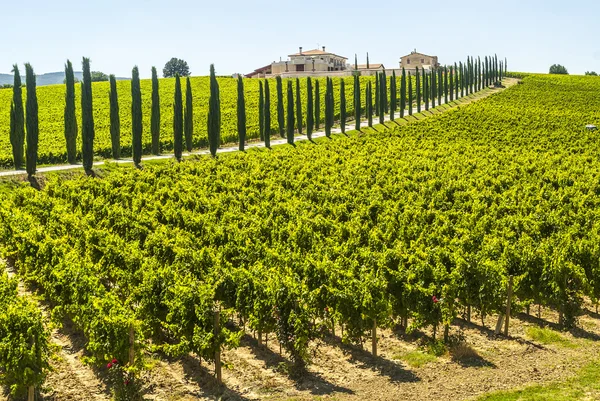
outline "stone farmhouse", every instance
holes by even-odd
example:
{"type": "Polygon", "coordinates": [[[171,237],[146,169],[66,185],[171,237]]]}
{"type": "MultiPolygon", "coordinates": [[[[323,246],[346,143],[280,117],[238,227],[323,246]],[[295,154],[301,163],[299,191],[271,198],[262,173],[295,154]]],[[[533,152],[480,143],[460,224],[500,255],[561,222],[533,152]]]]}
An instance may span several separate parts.
{"type": "Polygon", "coordinates": [[[439,67],[438,56],[431,56],[421,53],[417,52],[416,49],[409,54],[401,57],[400,64],[400,69],[404,68],[407,70],[411,69],[413,70],[418,67],[423,68],[427,70],[435,69],[439,67]]]}

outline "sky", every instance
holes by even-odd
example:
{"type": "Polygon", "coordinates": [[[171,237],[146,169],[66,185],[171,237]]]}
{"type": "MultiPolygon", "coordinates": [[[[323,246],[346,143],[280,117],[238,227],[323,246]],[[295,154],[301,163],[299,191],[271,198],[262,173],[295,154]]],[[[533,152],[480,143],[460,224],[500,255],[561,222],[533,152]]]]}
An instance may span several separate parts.
{"type": "Polygon", "coordinates": [[[26,6],[16,1],[3,1],[0,10],[2,21],[0,25],[0,73],[10,73],[13,64],[31,62],[37,74],[64,70],[65,60],[70,59],[77,70],[81,70],[81,57],[91,58],[92,70],[129,78],[133,66],[139,66],[142,78],[150,78],[152,65],[160,71],[172,56],[186,60],[193,76],[208,75],[210,63],[214,63],[218,75],[249,72],[297,52],[300,45],[305,51],[326,45],[327,50],[353,61],[356,53],[360,64],[365,63],[367,51],[371,63],[383,63],[386,68],[398,68],[399,58],[415,50],[430,55],[438,55],[440,64],[449,64],[467,57],[497,54],[500,59],[507,58],[509,71],[546,72],[553,63],[563,64],[571,74],[582,74],[586,71],[600,71],[600,0],[572,0],[568,2],[552,0],[522,0],[400,1],[374,2],[354,0],[335,1],[325,0],[278,1],[266,0],[243,1],[239,0],[181,0],[174,2],[154,0],[28,0],[26,6]]]}

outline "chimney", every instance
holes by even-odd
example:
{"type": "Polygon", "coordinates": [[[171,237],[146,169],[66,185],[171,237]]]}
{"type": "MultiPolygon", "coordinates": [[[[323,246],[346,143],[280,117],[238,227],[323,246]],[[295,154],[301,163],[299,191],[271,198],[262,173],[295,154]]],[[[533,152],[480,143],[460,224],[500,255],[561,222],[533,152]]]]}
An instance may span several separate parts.
{"type": "Polygon", "coordinates": [[[326,48],[327,47],[323,46],[322,47],[323,52],[325,52],[326,48]]]}
{"type": "Polygon", "coordinates": [[[303,48],[301,47],[299,47],[299,53],[302,54],[302,52],[303,48]]]}

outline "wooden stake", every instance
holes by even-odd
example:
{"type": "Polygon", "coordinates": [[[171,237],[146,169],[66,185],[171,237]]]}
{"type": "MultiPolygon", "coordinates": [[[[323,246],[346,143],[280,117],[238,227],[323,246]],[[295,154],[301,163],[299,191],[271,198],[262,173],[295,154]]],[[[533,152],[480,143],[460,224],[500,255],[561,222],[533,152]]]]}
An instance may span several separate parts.
{"type": "Polygon", "coordinates": [[[509,325],[511,309],[511,304],[513,288],[513,275],[509,276],[508,291],[507,303],[506,312],[506,318],[505,322],[504,335],[508,336],[509,325]]]}
{"type": "Polygon", "coordinates": [[[262,331],[260,330],[258,330],[258,342],[259,346],[262,346],[262,331]]]}
{"type": "MultiPolygon", "coordinates": [[[[215,352],[215,371],[217,382],[222,385],[222,375],[221,358],[220,345],[215,352]]],[[[218,306],[215,311],[214,318],[214,334],[217,338],[220,331],[220,309],[218,306]]]]}
{"type": "Polygon", "coordinates": [[[495,332],[496,335],[500,334],[500,330],[501,331],[504,319],[504,316],[501,312],[498,317],[498,320],[496,325],[495,332]]]}
{"type": "Polygon", "coordinates": [[[372,354],[375,356],[377,356],[377,324],[376,319],[373,319],[372,336],[372,354]]]}
{"type": "Polygon", "coordinates": [[[133,366],[135,362],[135,348],[134,350],[135,334],[134,325],[132,324],[130,325],[129,334],[129,366],[133,366]]]}
{"type": "Polygon", "coordinates": [[[34,401],[35,399],[35,395],[34,386],[29,386],[28,391],[28,401],[34,401]]]}
{"type": "Polygon", "coordinates": [[[336,334],[335,331],[335,321],[333,317],[332,317],[331,321],[332,331],[332,335],[334,338],[336,334]]]}

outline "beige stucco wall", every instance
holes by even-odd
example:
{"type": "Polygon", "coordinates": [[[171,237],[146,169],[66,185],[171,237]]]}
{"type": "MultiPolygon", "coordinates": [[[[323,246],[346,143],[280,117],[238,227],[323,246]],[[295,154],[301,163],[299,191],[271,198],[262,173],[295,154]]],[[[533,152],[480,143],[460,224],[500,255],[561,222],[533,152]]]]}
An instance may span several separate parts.
{"type": "Polygon", "coordinates": [[[438,63],[438,56],[432,56],[434,57],[424,55],[419,53],[414,53],[407,56],[402,57],[400,63],[400,68],[411,69],[415,69],[416,67],[431,66],[436,67],[438,63]],[[407,62],[410,60],[410,63],[407,62]]]}

